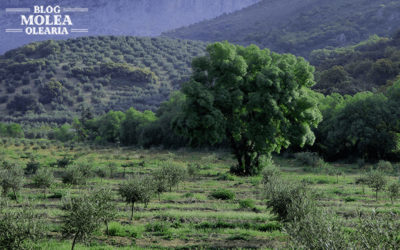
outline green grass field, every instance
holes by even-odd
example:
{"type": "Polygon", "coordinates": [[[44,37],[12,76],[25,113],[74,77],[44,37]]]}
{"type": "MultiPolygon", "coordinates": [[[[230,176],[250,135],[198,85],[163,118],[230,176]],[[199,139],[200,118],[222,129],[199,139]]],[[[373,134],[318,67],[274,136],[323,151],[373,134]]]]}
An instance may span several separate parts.
{"type": "MultiPolygon", "coordinates": [[[[255,248],[269,249],[284,248],[288,246],[288,237],[277,219],[266,207],[261,177],[237,177],[229,174],[229,167],[236,163],[228,152],[198,152],[187,150],[170,151],[160,150],[144,150],[128,148],[97,148],[84,145],[65,145],[48,141],[14,140],[0,140],[0,159],[16,163],[23,169],[31,156],[44,167],[53,169],[56,182],[45,192],[41,189],[31,187],[32,180],[27,176],[17,202],[10,200],[9,209],[15,209],[25,204],[32,206],[36,212],[44,216],[44,223],[48,228],[45,240],[39,243],[39,249],[71,249],[71,239],[63,239],[61,234],[62,198],[69,196],[74,196],[98,186],[109,186],[115,191],[114,199],[118,206],[117,219],[109,225],[109,235],[106,235],[104,225],[96,233],[88,245],[79,244],[76,249],[107,249],[178,248],[255,248]],[[146,209],[142,203],[136,206],[133,221],[129,221],[130,213],[130,206],[126,204],[118,194],[118,185],[124,181],[123,172],[126,177],[132,174],[149,174],[163,162],[168,160],[185,167],[191,163],[198,163],[201,169],[197,176],[187,179],[171,192],[163,193],[160,198],[154,197],[146,209]],[[94,169],[108,166],[112,162],[118,165],[113,178],[92,177],[85,185],[74,186],[61,183],[60,176],[63,170],[51,164],[65,156],[73,157],[76,163],[83,162],[90,163],[94,169]],[[233,191],[236,197],[231,200],[218,200],[210,197],[210,193],[221,188],[233,191]],[[122,165],[128,163],[144,163],[144,167],[137,164],[132,167],[124,169],[122,165]]],[[[343,172],[339,177],[309,171],[311,167],[303,166],[295,159],[275,157],[274,161],[282,171],[282,177],[289,180],[307,183],[315,190],[321,206],[331,209],[342,219],[342,223],[351,228],[357,218],[359,212],[368,213],[374,209],[381,212],[399,211],[400,203],[396,202],[392,205],[386,191],[379,193],[379,201],[375,202],[375,192],[369,188],[355,184],[355,179],[363,173],[356,165],[332,164],[343,172]]],[[[388,177],[389,183],[398,181],[396,176],[388,177]]]]}

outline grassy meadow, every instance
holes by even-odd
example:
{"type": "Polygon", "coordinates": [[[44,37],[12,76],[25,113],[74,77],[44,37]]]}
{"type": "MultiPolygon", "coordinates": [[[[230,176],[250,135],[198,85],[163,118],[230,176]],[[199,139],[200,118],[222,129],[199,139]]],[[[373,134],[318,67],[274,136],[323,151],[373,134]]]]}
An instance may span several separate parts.
{"type": "MultiPolygon", "coordinates": [[[[146,249],[189,248],[206,249],[235,248],[280,249],[288,247],[288,237],[277,217],[271,213],[267,207],[261,176],[251,177],[239,177],[229,174],[229,168],[236,163],[229,152],[180,150],[172,151],[155,149],[145,150],[132,148],[96,147],[80,144],[70,145],[44,140],[12,139],[2,139],[0,147],[0,160],[15,163],[23,169],[32,157],[44,168],[51,168],[57,181],[47,190],[32,187],[32,177],[25,177],[23,188],[19,192],[17,201],[9,199],[7,209],[17,209],[25,205],[32,207],[35,212],[43,216],[43,223],[46,227],[46,238],[38,243],[37,249],[71,249],[71,239],[62,238],[60,218],[64,215],[62,202],[65,197],[77,196],[96,187],[111,187],[114,192],[114,201],[117,205],[117,215],[115,220],[109,224],[108,236],[104,225],[96,232],[88,244],[79,243],[75,249],[146,249]],[[190,176],[171,191],[162,193],[160,197],[154,196],[147,207],[142,204],[136,204],[132,222],[130,219],[130,205],[125,203],[118,193],[118,187],[131,175],[148,175],[166,160],[185,168],[191,164],[198,166],[198,171],[190,176]],[[85,185],[64,184],[61,180],[63,169],[54,164],[64,157],[72,157],[75,163],[90,163],[93,174],[85,185]],[[224,200],[212,198],[211,193],[220,189],[233,191],[234,195],[232,199],[224,200]],[[111,168],[111,175],[101,177],[101,170],[111,168]]],[[[355,180],[364,173],[356,164],[332,164],[342,175],[328,175],[289,157],[274,157],[275,163],[281,171],[282,178],[307,184],[316,192],[320,206],[331,209],[350,230],[357,220],[359,213],[369,213],[373,210],[383,213],[399,210],[400,203],[396,201],[392,204],[387,192],[380,192],[378,201],[375,200],[375,192],[367,186],[355,184],[355,180]]],[[[397,177],[388,175],[388,183],[399,181],[397,177]]]]}

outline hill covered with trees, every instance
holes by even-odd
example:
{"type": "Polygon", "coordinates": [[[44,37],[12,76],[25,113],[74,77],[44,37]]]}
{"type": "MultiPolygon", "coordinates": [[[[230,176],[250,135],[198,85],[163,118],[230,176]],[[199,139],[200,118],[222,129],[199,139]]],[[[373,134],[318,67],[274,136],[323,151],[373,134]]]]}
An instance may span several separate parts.
{"type": "Polygon", "coordinates": [[[338,47],[355,44],[375,34],[382,36],[392,35],[400,24],[400,2],[391,0],[372,1],[368,0],[338,0],[334,1],[326,0],[264,0],[259,3],[239,11],[168,32],[163,35],[171,37],[207,41],[227,41],[244,45],[255,44],[281,53],[288,52],[307,57],[312,50],[325,48],[329,46],[338,47]]]}
{"type": "Polygon", "coordinates": [[[126,110],[133,106],[139,110],[155,110],[161,102],[167,100],[171,91],[179,88],[181,83],[187,81],[191,72],[190,67],[193,58],[204,54],[205,44],[201,42],[187,41],[164,38],[145,38],[105,36],[101,37],[85,37],[63,41],[49,41],[33,43],[6,53],[0,59],[0,112],[3,120],[45,122],[53,121],[64,122],[71,119],[79,110],[81,106],[90,106],[95,113],[101,113],[111,110],[126,110]]]}
{"type": "Polygon", "coordinates": [[[311,53],[310,57],[310,61],[316,68],[316,79],[319,84],[314,88],[322,93],[329,94],[335,92],[343,94],[354,94],[363,91],[384,88],[393,84],[393,82],[399,78],[400,70],[400,32],[390,38],[372,36],[371,38],[356,45],[342,48],[316,50],[311,53]]]}

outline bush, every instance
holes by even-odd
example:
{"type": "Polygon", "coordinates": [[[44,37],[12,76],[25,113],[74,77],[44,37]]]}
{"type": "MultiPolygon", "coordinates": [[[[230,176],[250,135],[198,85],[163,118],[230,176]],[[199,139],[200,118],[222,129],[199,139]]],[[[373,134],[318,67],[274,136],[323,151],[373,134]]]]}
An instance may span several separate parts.
{"type": "Polygon", "coordinates": [[[0,187],[1,185],[3,192],[3,194],[5,197],[10,190],[10,188],[13,192],[14,198],[17,199],[17,192],[19,191],[23,184],[24,179],[23,174],[23,169],[18,166],[14,164],[11,164],[7,162],[3,162],[0,169],[0,187]]]}
{"type": "Polygon", "coordinates": [[[272,179],[265,187],[266,198],[268,199],[267,203],[267,207],[271,208],[272,212],[279,216],[280,220],[285,221],[291,221],[295,219],[299,219],[303,217],[312,210],[315,206],[311,197],[310,192],[307,187],[302,184],[298,183],[293,183],[280,179],[272,179]]]}
{"type": "Polygon", "coordinates": [[[381,160],[377,163],[376,168],[377,170],[388,174],[393,172],[394,169],[391,163],[392,162],[381,160]]]}
{"type": "Polygon", "coordinates": [[[131,204],[131,215],[130,220],[134,219],[133,218],[134,206],[135,203],[142,202],[147,205],[152,195],[155,191],[154,186],[150,178],[143,177],[137,176],[138,177],[131,178],[126,182],[120,185],[118,192],[125,201],[126,203],[131,204]]]}
{"type": "Polygon", "coordinates": [[[186,175],[187,173],[185,168],[176,165],[171,162],[167,162],[162,164],[161,169],[162,173],[165,177],[167,185],[168,186],[170,191],[172,191],[172,187],[176,186],[177,188],[179,184],[179,183],[185,180],[186,175]]]}
{"type": "Polygon", "coordinates": [[[355,246],[352,247],[352,249],[399,249],[399,235],[400,229],[399,216],[393,213],[387,214],[379,214],[373,211],[371,214],[365,215],[359,215],[359,222],[356,227],[356,231],[353,235],[351,240],[355,246]]]}
{"type": "Polygon", "coordinates": [[[225,200],[233,200],[235,198],[235,194],[232,191],[224,189],[219,189],[212,192],[211,192],[210,196],[216,199],[225,200]]]}
{"type": "Polygon", "coordinates": [[[89,176],[87,175],[86,170],[82,171],[78,166],[75,165],[67,167],[62,176],[62,182],[67,184],[78,185],[82,185],[86,184],[86,182],[89,176]]]}
{"type": "Polygon", "coordinates": [[[262,183],[265,185],[269,183],[272,179],[272,178],[276,177],[280,175],[280,171],[279,170],[275,165],[271,164],[270,164],[263,169],[261,173],[262,177],[262,183]]]}
{"type": "Polygon", "coordinates": [[[308,166],[310,166],[314,168],[320,167],[324,165],[324,161],[319,157],[317,153],[313,152],[300,152],[295,154],[295,158],[303,165],[308,166]]]}
{"type": "Polygon", "coordinates": [[[99,228],[100,223],[100,218],[98,212],[97,205],[95,200],[91,199],[89,195],[84,195],[68,199],[64,203],[65,214],[62,218],[62,224],[63,222],[62,230],[63,236],[66,237],[73,236],[72,248],[73,250],[77,241],[84,241],[90,238],[93,233],[99,228]]]}
{"type": "Polygon", "coordinates": [[[57,160],[57,166],[60,168],[65,168],[73,163],[73,159],[72,159],[68,157],[64,156],[62,159],[57,160]]]}
{"type": "Polygon", "coordinates": [[[367,182],[368,186],[374,190],[376,194],[376,202],[378,199],[378,192],[382,190],[386,185],[387,181],[385,177],[384,173],[378,170],[371,170],[371,171],[367,173],[367,182]]]}
{"type": "Polygon", "coordinates": [[[240,200],[239,203],[240,208],[245,209],[251,209],[255,208],[255,204],[254,200],[250,199],[246,199],[244,200],[240,200]]]}
{"type": "Polygon", "coordinates": [[[32,243],[35,243],[42,238],[43,238],[45,230],[44,226],[45,224],[40,221],[41,217],[33,213],[33,210],[27,207],[17,210],[13,209],[12,211],[2,211],[0,214],[0,249],[32,249],[32,243]]]}
{"type": "Polygon", "coordinates": [[[45,189],[50,187],[54,181],[54,178],[53,173],[50,169],[46,168],[42,168],[37,171],[33,178],[33,184],[38,188],[43,188],[45,189]]]}
{"type": "Polygon", "coordinates": [[[391,201],[393,205],[394,200],[399,197],[400,193],[400,183],[392,183],[388,188],[389,196],[391,200],[391,201]]]}
{"type": "Polygon", "coordinates": [[[28,162],[24,171],[25,175],[31,175],[36,174],[36,173],[40,166],[40,164],[32,159],[28,162]]]}
{"type": "Polygon", "coordinates": [[[188,176],[192,179],[196,179],[198,176],[200,172],[200,165],[198,164],[189,164],[187,168],[188,176]]]}
{"type": "Polygon", "coordinates": [[[331,214],[321,210],[314,210],[304,215],[304,217],[293,220],[285,225],[285,230],[289,235],[292,247],[295,249],[351,249],[348,242],[348,236],[341,225],[341,222],[331,214]]]}

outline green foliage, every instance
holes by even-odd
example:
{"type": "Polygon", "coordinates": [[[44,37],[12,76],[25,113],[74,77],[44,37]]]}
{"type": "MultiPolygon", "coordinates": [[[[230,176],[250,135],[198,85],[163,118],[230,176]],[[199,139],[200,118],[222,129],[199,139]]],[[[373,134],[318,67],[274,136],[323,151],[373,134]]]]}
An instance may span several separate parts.
{"type": "Polygon", "coordinates": [[[16,121],[71,123],[74,116],[77,116],[81,105],[92,107],[94,113],[101,114],[110,110],[121,111],[134,107],[138,110],[155,110],[162,102],[166,101],[170,93],[178,88],[181,83],[189,79],[191,59],[204,53],[205,43],[192,41],[175,40],[166,38],[147,38],[102,36],[103,37],[88,37],[66,40],[50,41],[33,43],[11,51],[5,56],[0,58],[0,102],[5,104],[0,111],[3,120],[16,121]],[[19,94],[28,88],[31,94],[19,94]]]}
{"type": "Polygon", "coordinates": [[[182,92],[187,96],[182,115],[175,122],[175,126],[180,133],[191,139],[192,144],[215,144],[225,141],[229,142],[233,153],[238,162],[234,172],[241,175],[253,175],[261,172],[260,157],[275,152],[279,152],[282,147],[286,148],[292,144],[302,146],[313,143],[315,138],[311,128],[316,127],[321,120],[321,116],[314,101],[309,98],[310,88],[314,84],[313,77],[313,68],[302,58],[297,58],[291,54],[279,55],[266,50],[261,50],[254,45],[246,48],[225,43],[213,43],[207,47],[207,56],[196,58],[193,62],[193,72],[191,81],[183,85],[182,92]]]}
{"type": "Polygon", "coordinates": [[[96,201],[88,195],[80,195],[82,196],[70,198],[64,201],[65,214],[62,218],[62,232],[65,237],[73,236],[72,250],[74,248],[77,241],[83,241],[89,239],[93,234],[99,227],[99,223],[101,219],[99,215],[96,201]]]}
{"type": "Polygon", "coordinates": [[[323,166],[324,162],[318,155],[317,153],[313,152],[300,152],[295,154],[295,157],[302,165],[312,167],[314,168],[321,167],[323,166]]]}
{"type": "Polygon", "coordinates": [[[161,170],[160,170],[166,181],[166,183],[170,191],[171,191],[173,187],[178,187],[179,183],[184,181],[186,177],[187,173],[186,169],[175,164],[172,162],[169,161],[162,163],[161,168],[161,170]]]}
{"type": "Polygon", "coordinates": [[[124,183],[120,185],[118,191],[120,195],[125,201],[127,204],[131,204],[131,221],[133,218],[134,204],[140,202],[145,203],[146,205],[150,202],[151,196],[155,193],[155,188],[150,178],[141,176],[136,176],[129,179],[124,183]]]}
{"type": "Polygon", "coordinates": [[[233,200],[235,197],[235,193],[229,190],[225,189],[219,189],[210,193],[210,196],[216,199],[225,200],[233,200]]]}
{"type": "Polygon", "coordinates": [[[21,167],[11,163],[5,161],[1,164],[0,169],[0,185],[2,188],[2,192],[3,196],[6,196],[10,190],[10,188],[13,192],[14,198],[17,199],[17,193],[21,188],[23,184],[24,180],[23,174],[23,170],[21,167]]]}
{"type": "Polygon", "coordinates": [[[52,170],[48,168],[40,168],[33,177],[33,183],[36,187],[41,188],[49,188],[54,182],[54,178],[52,170]]]}
{"type": "Polygon", "coordinates": [[[262,183],[265,185],[267,185],[272,179],[277,178],[278,178],[280,174],[280,170],[272,162],[265,167],[264,168],[261,173],[262,179],[262,183]]]}
{"type": "Polygon", "coordinates": [[[297,218],[285,225],[285,230],[289,235],[291,244],[294,248],[309,249],[349,249],[349,236],[341,225],[341,222],[334,215],[322,210],[313,210],[312,212],[308,213],[302,218],[297,218]]]}
{"type": "Polygon", "coordinates": [[[389,185],[387,189],[392,203],[393,205],[393,201],[399,197],[400,195],[400,183],[393,183],[389,185]]]}
{"type": "Polygon", "coordinates": [[[61,159],[57,160],[57,166],[60,168],[65,168],[73,163],[73,159],[69,157],[65,156],[61,159]]]}
{"type": "Polygon", "coordinates": [[[289,182],[279,178],[275,178],[268,182],[265,186],[265,193],[267,200],[267,207],[271,208],[272,212],[278,216],[280,220],[285,221],[291,221],[303,218],[315,208],[310,192],[307,187],[302,184],[289,182]]]}
{"type": "Polygon", "coordinates": [[[359,223],[356,228],[356,231],[354,239],[352,239],[356,246],[360,249],[395,249],[400,247],[399,237],[398,233],[400,229],[400,225],[398,215],[392,214],[379,214],[373,211],[371,214],[359,216],[359,223]]]}
{"type": "Polygon", "coordinates": [[[2,137],[6,137],[19,138],[24,137],[24,133],[20,124],[10,123],[0,123],[0,136],[2,137]]]}
{"type": "Polygon", "coordinates": [[[96,205],[97,212],[97,216],[101,222],[102,221],[106,226],[106,232],[108,236],[109,234],[109,223],[116,218],[116,211],[117,213],[116,204],[113,198],[113,193],[111,189],[107,188],[99,188],[97,189],[96,189],[90,193],[91,198],[94,202],[96,205]]]}
{"type": "Polygon", "coordinates": [[[387,180],[384,173],[378,170],[372,170],[367,173],[367,182],[369,187],[373,189],[376,193],[376,200],[378,200],[378,192],[382,190],[383,190],[387,183],[387,180]]]}
{"type": "Polygon", "coordinates": [[[27,207],[22,207],[24,208],[11,211],[2,211],[0,215],[0,249],[32,249],[35,243],[39,243],[37,242],[44,237],[45,227],[41,220],[41,216],[35,214],[31,208],[27,207]]]}
{"type": "Polygon", "coordinates": [[[317,50],[312,52],[310,60],[312,64],[316,66],[317,70],[316,79],[318,83],[315,87],[318,91],[327,94],[338,92],[342,94],[354,94],[361,91],[371,91],[375,88],[380,88],[385,85],[391,85],[397,80],[397,76],[400,72],[399,62],[400,64],[400,49],[398,41],[399,37],[387,38],[383,38],[373,35],[370,39],[354,46],[343,48],[317,50]]]}
{"type": "Polygon", "coordinates": [[[251,209],[255,208],[255,201],[251,199],[243,199],[245,200],[240,200],[239,203],[239,207],[243,209],[251,209]]]}
{"type": "Polygon", "coordinates": [[[83,185],[87,183],[88,178],[92,177],[93,173],[92,167],[91,165],[82,163],[83,164],[77,164],[68,166],[64,172],[62,176],[62,182],[65,183],[76,185],[83,185]]]}
{"type": "Polygon", "coordinates": [[[35,161],[34,159],[31,159],[27,164],[25,169],[24,170],[25,175],[31,175],[36,174],[37,171],[40,167],[40,163],[35,161]]]}
{"type": "Polygon", "coordinates": [[[320,98],[319,104],[324,120],[316,131],[317,139],[316,144],[318,149],[324,156],[328,160],[335,160],[349,157],[367,159],[365,160],[397,159],[400,157],[399,134],[400,131],[397,122],[400,116],[399,112],[400,102],[398,97],[400,82],[396,82],[394,85],[382,93],[361,92],[353,96],[342,96],[338,94],[320,98]]]}

